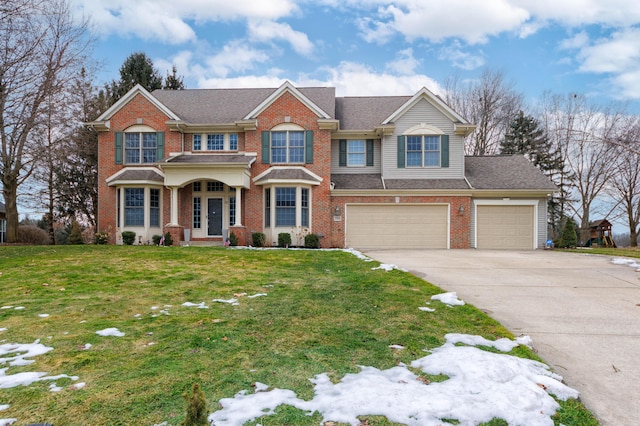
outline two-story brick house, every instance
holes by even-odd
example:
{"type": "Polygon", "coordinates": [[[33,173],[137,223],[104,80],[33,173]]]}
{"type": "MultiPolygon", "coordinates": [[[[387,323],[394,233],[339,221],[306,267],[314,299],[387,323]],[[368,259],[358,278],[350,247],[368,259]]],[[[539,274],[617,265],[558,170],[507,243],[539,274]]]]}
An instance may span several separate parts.
{"type": "Polygon", "coordinates": [[[99,132],[99,230],[112,230],[112,242],[121,242],[121,231],[134,230],[143,244],[162,232],[171,232],[175,240],[222,242],[232,231],[244,245],[251,242],[251,232],[264,232],[269,243],[274,245],[280,232],[290,232],[294,244],[301,244],[305,232],[320,234],[322,247],[395,248],[539,248],[546,242],[547,196],[557,188],[523,156],[471,157],[464,156],[464,138],[475,128],[426,88],[412,96],[382,97],[335,97],[335,88],[297,88],[287,82],[277,89],[206,89],[148,92],[138,85],[91,124],[99,132]]]}

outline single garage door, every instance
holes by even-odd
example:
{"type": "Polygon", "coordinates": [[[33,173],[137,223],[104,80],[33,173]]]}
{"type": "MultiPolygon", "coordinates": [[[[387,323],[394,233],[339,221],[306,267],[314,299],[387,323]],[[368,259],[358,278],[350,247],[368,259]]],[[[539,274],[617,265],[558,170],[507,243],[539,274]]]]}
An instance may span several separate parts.
{"type": "Polygon", "coordinates": [[[477,207],[477,248],[482,249],[533,249],[534,245],[534,206],[499,206],[481,205],[477,207]]]}
{"type": "Polygon", "coordinates": [[[391,249],[448,248],[448,205],[408,205],[404,204],[376,205],[348,204],[346,210],[346,246],[361,249],[391,249]]]}

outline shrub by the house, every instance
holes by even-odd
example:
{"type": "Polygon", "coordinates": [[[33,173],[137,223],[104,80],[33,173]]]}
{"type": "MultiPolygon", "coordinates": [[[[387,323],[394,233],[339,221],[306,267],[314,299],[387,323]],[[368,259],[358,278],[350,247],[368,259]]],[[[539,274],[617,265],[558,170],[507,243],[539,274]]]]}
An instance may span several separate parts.
{"type": "Polygon", "coordinates": [[[287,248],[291,246],[291,234],[289,233],[279,233],[278,236],[278,247],[284,248],[287,247],[287,248]]]}
{"type": "Polygon", "coordinates": [[[128,245],[132,245],[135,241],[136,233],[132,231],[123,231],[121,235],[122,235],[122,238],[123,244],[128,245]]]}
{"type": "Polygon", "coordinates": [[[252,235],[252,243],[254,247],[264,247],[265,245],[266,237],[264,233],[260,232],[253,232],[252,235]]]}
{"type": "Polygon", "coordinates": [[[319,236],[316,234],[311,233],[313,234],[307,234],[304,239],[304,244],[305,248],[315,249],[319,248],[320,245],[319,240],[319,236]]]}

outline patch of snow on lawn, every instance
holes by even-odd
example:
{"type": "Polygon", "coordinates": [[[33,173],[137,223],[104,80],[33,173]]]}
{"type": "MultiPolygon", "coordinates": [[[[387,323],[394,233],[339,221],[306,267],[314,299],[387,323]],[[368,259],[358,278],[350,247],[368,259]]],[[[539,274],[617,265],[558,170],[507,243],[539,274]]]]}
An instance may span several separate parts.
{"type": "Polygon", "coordinates": [[[38,314],[38,317],[42,318],[46,318],[50,316],[50,314],[38,314]]]}
{"type": "Polygon", "coordinates": [[[4,404],[0,405],[0,411],[6,410],[11,406],[8,404],[4,404]]]}
{"type": "Polygon", "coordinates": [[[505,338],[503,338],[493,341],[483,338],[485,337],[462,334],[452,333],[444,335],[447,342],[452,344],[461,343],[470,346],[482,346],[493,347],[503,352],[509,352],[514,348],[520,345],[524,345],[530,347],[532,342],[529,336],[518,337],[515,341],[505,338]]]}
{"type": "Polygon", "coordinates": [[[267,293],[258,293],[256,294],[247,296],[247,298],[251,299],[259,297],[267,296],[267,293]]]}
{"type": "Polygon", "coordinates": [[[354,255],[360,259],[366,262],[370,262],[374,260],[373,259],[352,248],[347,248],[349,249],[342,249],[342,251],[354,255]]]}
{"type": "MultiPolygon", "coordinates": [[[[311,401],[300,400],[291,390],[278,389],[252,394],[242,391],[233,398],[219,400],[222,409],[212,413],[208,418],[213,426],[240,425],[263,416],[272,414],[278,405],[289,405],[311,413],[317,410],[323,417],[323,422],[342,422],[355,426],[361,424],[357,417],[367,415],[383,415],[393,422],[414,426],[442,425],[442,419],[452,419],[464,424],[475,424],[487,422],[494,418],[504,419],[510,424],[553,425],[552,417],[560,406],[549,394],[553,394],[562,400],[578,397],[578,392],[561,383],[562,378],[549,370],[548,366],[539,362],[502,354],[491,353],[474,347],[456,346],[453,342],[468,342],[495,343],[476,336],[448,335],[446,344],[433,350],[431,354],[412,362],[411,366],[428,374],[449,376],[445,381],[426,384],[403,364],[383,371],[373,367],[361,367],[360,373],[345,375],[339,383],[333,384],[326,373],[309,380],[314,384],[315,396],[311,401]]],[[[516,345],[517,341],[507,345],[500,339],[497,345],[502,347],[516,345]]]]}
{"type": "Polygon", "coordinates": [[[125,336],[125,333],[120,331],[116,328],[106,328],[106,329],[98,331],[95,333],[97,334],[104,337],[108,336],[121,337],[125,336]]]}
{"type": "Polygon", "coordinates": [[[457,293],[455,292],[448,292],[446,293],[439,294],[431,297],[431,300],[438,300],[445,304],[450,305],[448,306],[461,305],[465,305],[465,302],[459,299],[458,300],[457,293]]]}
{"type": "Polygon", "coordinates": [[[435,312],[436,310],[432,308],[426,307],[420,307],[418,308],[420,311],[429,312],[435,312]]]}
{"type": "Polygon", "coordinates": [[[196,307],[199,309],[206,309],[210,308],[204,303],[206,302],[194,303],[190,302],[186,302],[182,304],[182,306],[191,307],[196,307]]]}
{"type": "Polygon", "coordinates": [[[1,329],[0,327],[0,332],[6,331],[8,329],[4,327],[2,327],[1,329]]]}
{"type": "Polygon", "coordinates": [[[404,269],[392,264],[381,264],[380,266],[371,268],[373,270],[379,270],[390,271],[395,269],[403,272],[407,272],[408,271],[404,269]]]}
{"type": "Polygon", "coordinates": [[[18,420],[15,418],[7,418],[5,419],[0,419],[0,426],[9,426],[16,422],[18,420]]]}
{"type": "Polygon", "coordinates": [[[213,299],[213,302],[226,303],[235,306],[239,305],[239,303],[237,299],[235,298],[231,298],[229,299],[213,299]]]}

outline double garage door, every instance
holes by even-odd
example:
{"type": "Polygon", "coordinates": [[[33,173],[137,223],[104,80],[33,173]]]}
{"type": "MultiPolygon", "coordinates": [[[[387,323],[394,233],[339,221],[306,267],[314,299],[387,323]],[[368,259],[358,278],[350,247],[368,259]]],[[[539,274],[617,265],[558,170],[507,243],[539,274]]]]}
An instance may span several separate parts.
{"type": "Polygon", "coordinates": [[[448,205],[414,205],[400,204],[378,205],[351,204],[346,206],[346,246],[361,249],[423,249],[448,248],[448,237],[449,233],[448,216],[449,209],[448,205]]]}
{"type": "MultiPolygon", "coordinates": [[[[444,249],[449,248],[449,205],[418,205],[396,204],[381,205],[349,204],[346,208],[346,246],[361,249],[444,249]]],[[[494,249],[529,250],[534,248],[535,228],[534,205],[476,205],[476,247],[480,249],[494,249]]]]}

